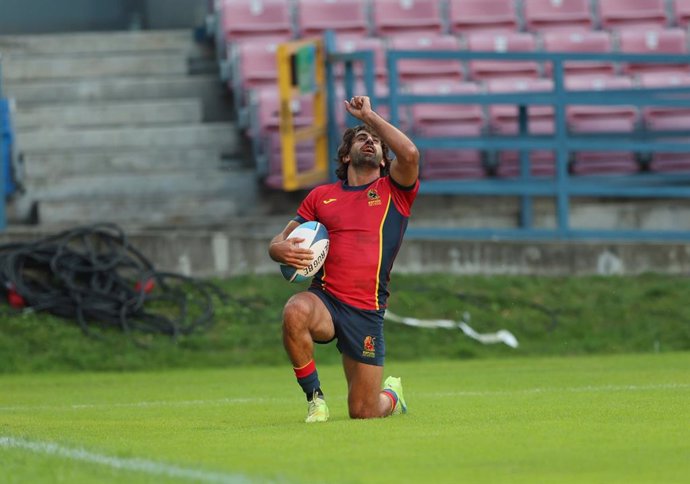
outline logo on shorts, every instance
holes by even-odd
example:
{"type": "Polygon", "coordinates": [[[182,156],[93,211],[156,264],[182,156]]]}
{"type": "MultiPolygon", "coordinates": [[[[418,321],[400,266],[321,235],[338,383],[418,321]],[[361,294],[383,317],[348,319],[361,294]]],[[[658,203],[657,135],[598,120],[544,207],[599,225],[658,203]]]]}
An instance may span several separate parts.
{"type": "Polygon", "coordinates": [[[370,336],[366,336],[363,341],[363,345],[364,351],[363,349],[362,356],[364,357],[375,358],[375,337],[370,336]]]}
{"type": "Polygon", "coordinates": [[[379,195],[375,189],[370,189],[367,194],[368,201],[368,205],[370,206],[381,205],[382,201],[379,195]]]}

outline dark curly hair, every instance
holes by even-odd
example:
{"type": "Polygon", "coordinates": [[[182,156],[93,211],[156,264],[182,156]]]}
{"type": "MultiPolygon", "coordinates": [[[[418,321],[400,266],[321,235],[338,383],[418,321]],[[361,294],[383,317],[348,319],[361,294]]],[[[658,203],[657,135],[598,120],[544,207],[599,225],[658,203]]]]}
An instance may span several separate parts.
{"type": "MultiPolygon", "coordinates": [[[[335,171],[337,177],[341,180],[347,180],[347,174],[348,164],[342,161],[344,158],[349,155],[355,136],[359,131],[364,130],[373,135],[377,134],[370,126],[361,123],[360,125],[346,129],[343,134],[342,141],[337,152],[337,159],[338,165],[335,171]]],[[[382,140],[381,143],[384,165],[380,171],[380,176],[386,176],[389,172],[391,161],[390,152],[388,146],[382,140]]]]}

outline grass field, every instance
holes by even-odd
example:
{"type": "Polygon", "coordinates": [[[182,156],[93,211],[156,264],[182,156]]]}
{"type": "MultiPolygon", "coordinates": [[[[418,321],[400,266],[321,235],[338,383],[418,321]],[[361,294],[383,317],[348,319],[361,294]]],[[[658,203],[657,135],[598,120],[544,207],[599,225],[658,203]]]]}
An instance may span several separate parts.
{"type": "Polygon", "coordinates": [[[339,365],[321,365],[319,370],[331,411],[331,422],[311,425],[302,422],[307,407],[289,367],[252,367],[125,373],[18,374],[0,376],[0,481],[7,483],[62,482],[68,483],[151,482],[313,482],[336,483],[393,482],[638,483],[687,482],[690,466],[690,352],[637,355],[513,358],[388,363],[386,372],[402,376],[410,412],[402,417],[356,422],[347,418],[344,380],[339,365]]]}

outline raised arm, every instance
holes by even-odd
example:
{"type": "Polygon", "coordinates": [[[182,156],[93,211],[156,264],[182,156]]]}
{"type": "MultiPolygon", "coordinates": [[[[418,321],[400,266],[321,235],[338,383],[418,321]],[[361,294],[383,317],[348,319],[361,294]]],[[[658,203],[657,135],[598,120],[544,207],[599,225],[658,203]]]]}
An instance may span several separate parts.
{"type": "Polygon", "coordinates": [[[373,110],[368,96],[355,96],[349,101],[344,101],[347,111],[354,116],[375,130],[382,141],[386,143],[395,155],[390,167],[390,175],[400,186],[411,186],[416,182],[419,172],[419,153],[417,148],[414,144],[404,133],[384,119],[373,110]]]}

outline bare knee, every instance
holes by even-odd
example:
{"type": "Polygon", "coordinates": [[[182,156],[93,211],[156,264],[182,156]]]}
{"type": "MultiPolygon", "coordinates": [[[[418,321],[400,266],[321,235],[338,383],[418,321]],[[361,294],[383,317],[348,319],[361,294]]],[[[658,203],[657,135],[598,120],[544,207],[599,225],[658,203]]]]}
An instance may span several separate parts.
{"type": "Polygon", "coordinates": [[[309,303],[298,297],[292,297],[287,302],[283,310],[283,325],[284,331],[294,334],[295,333],[301,333],[308,330],[308,322],[312,309],[309,303]]]}

